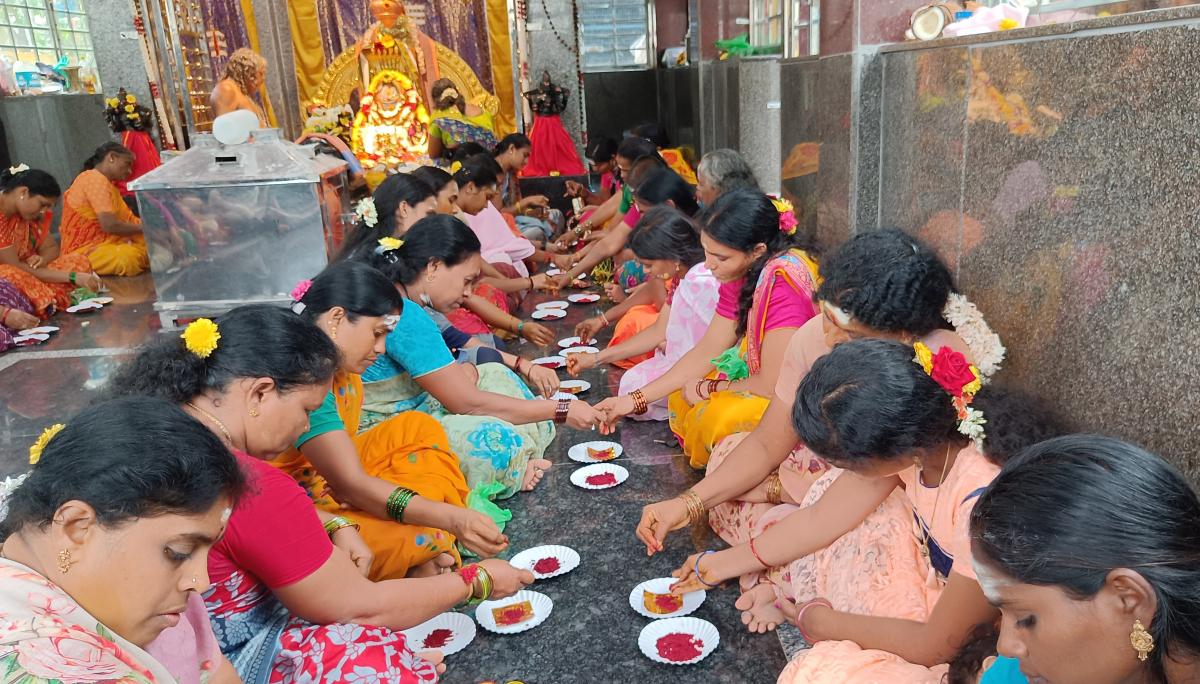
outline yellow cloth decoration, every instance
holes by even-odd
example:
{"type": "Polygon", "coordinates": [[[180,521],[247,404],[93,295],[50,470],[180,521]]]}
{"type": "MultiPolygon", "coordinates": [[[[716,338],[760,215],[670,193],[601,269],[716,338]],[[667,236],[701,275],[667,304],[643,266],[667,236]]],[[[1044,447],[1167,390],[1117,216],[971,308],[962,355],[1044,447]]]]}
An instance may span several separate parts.
{"type": "Polygon", "coordinates": [[[206,359],[215,351],[221,338],[217,324],[206,318],[200,318],[189,324],[181,335],[187,349],[200,358],[206,359]]]}
{"type": "Polygon", "coordinates": [[[29,464],[36,465],[39,461],[44,449],[55,436],[65,428],[65,424],[55,424],[45,429],[29,450],[29,464]]]}
{"type": "Polygon", "coordinates": [[[914,360],[920,364],[926,374],[930,374],[933,368],[932,357],[932,352],[923,342],[918,342],[913,345],[916,353],[914,360]]]}
{"type": "MultiPolygon", "coordinates": [[[[288,0],[287,5],[289,26],[292,39],[299,99],[301,103],[313,101],[327,66],[323,48],[316,0],[288,0]]],[[[243,0],[247,5],[251,0],[243,0]]]]}
{"type": "Polygon", "coordinates": [[[507,0],[485,0],[485,15],[488,35],[490,64],[494,92],[499,102],[499,109],[494,118],[494,132],[500,137],[517,130],[517,113],[515,105],[515,89],[513,63],[513,43],[510,32],[507,0]]]}

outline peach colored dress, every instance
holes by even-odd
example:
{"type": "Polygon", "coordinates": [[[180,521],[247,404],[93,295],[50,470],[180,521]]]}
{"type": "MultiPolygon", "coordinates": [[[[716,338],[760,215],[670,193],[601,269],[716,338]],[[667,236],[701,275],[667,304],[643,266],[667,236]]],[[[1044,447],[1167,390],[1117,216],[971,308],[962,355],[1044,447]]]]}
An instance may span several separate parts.
{"type": "MultiPolygon", "coordinates": [[[[924,621],[929,618],[951,574],[977,580],[973,567],[969,531],[970,514],[980,494],[1000,471],[973,444],[961,450],[941,486],[924,486],[916,466],[899,473],[904,489],[898,489],[859,526],[825,549],[764,573],[779,598],[801,603],[820,597],[829,600],[836,610],[863,615],[924,621]]],[[[939,682],[948,669],[945,664],[928,669],[879,650],[863,649],[851,642],[825,641],[796,656],[780,675],[779,684],[865,684],[869,683],[910,684],[939,682]]],[[[801,507],[814,504],[843,471],[832,468],[808,490],[801,507]]],[[[777,506],[759,521],[756,536],[800,508],[792,506],[777,506]]]]}
{"type": "MultiPolygon", "coordinates": [[[[823,316],[816,316],[799,328],[793,336],[785,353],[772,401],[782,403],[790,414],[800,382],[815,362],[830,351],[823,330],[823,316]]],[[[736,499],[713,507],[709,513],[710,525],[715,532],[732,545],[746,543],[757,521],[774,506],[766,503],[747,503],[736,499]]],[[[782,484],[792,501],[801,501],[814,481],[829,469],[826,463],[801,444],[797,445],[778,469],[782,484]]],[[[725,437],[713,451],[707,469],[710,474],[722,466],[748,433],[742,432],[725,437]]],[[[936,330],[921,339],[933,350],[948,346],[970,356],[968,345],[955,333],[948,330],[936,330]]]]}

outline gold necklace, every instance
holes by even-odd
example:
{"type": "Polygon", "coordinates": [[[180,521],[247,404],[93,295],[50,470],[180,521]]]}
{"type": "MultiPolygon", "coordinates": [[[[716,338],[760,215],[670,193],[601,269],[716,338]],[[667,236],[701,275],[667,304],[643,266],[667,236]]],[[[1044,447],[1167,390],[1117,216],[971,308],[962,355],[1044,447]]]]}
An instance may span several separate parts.
{"type": "MultiPolygon", "coordinates": [[[[950,462],[949,455],[953,445],[948,445],[947,449],[942,473],[940,477],[930,522],[927,530],[921,530],[918,537],[921,550],[922,556],[932,562],[929,546],[929,540],[932,535],[932,526],[936,518],[936,514],[942,493],[944,481],[947,473],[950,462]]],[[[921,525],[919,512],[917,510],[914,502],[913,510],[918,522],[915,524],[921,525]]],[[[924,483],[920,472],[918,474],[918,485],[923,487],[924,483]]]]}
{"type": "Polygon", "coordinates": [[[224,424],[215,416],[211,413],[201,408],[190,402],[186,402],[186,405],[211,420],[220,429],[230,446],[234,443],[231,434],[224,424]]]}

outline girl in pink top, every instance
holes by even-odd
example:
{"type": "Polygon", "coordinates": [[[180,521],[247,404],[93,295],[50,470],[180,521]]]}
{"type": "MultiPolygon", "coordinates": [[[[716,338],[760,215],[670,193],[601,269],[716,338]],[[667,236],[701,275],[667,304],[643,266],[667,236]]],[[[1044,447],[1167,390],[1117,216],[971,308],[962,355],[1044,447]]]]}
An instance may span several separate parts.
{"type": "Polygon", "coordinates": [[[1026,400],[995,389],[982,390],[978,371],[958,351],[880,340],[860,340],[841,345],[815,363],[798,387],[792,422],[798,436],[811,450],[835,466],[812,486],[799,506],[778,507],[765,516],[749,542],[718,553],[708,552],[690,557],[677,572],[677,592],[715,586],[725,579],[752,574],[758,583],[738,601],[750,630],[762,631],[790,618],[813,648],[799,655],[780,676],[780,683],[853,683],[936,684],[960,645],[977,624],[995,619],[995,611],[985,598],[973,569],[968,527],[972,506],[1010,452],[1055,431],[1050,427],[1029,428],[1032,422],[1020,412],[1026,400]]]}

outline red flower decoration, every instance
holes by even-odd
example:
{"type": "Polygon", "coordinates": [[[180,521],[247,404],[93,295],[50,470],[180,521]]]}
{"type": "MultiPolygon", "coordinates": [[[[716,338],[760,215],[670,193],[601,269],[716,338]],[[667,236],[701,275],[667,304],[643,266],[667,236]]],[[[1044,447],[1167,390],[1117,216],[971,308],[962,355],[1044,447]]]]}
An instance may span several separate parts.
{"type": "Polygon", "coordinates": [[[954,397],[963,397],[963,387],[975,381],[976,376],[965,356],[949,347],[945,346],[939,349],[933,357],[930,377],[954,397]]]}

